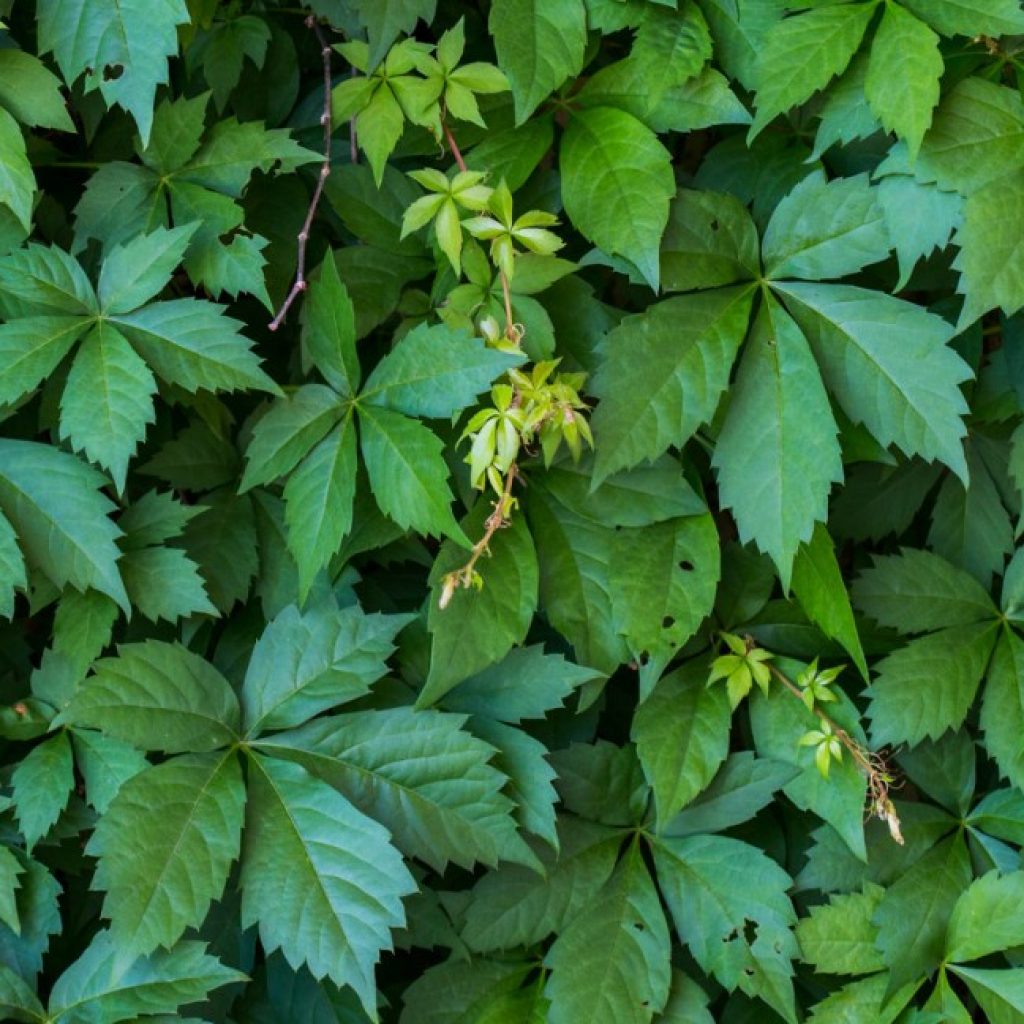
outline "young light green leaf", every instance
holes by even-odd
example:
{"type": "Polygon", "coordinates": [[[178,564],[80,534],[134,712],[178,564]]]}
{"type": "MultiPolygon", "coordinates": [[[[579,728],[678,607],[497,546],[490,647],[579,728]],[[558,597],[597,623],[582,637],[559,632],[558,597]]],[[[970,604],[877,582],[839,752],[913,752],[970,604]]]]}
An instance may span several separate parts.
{"type": "Polygon", "coordinates": [[[69,724],[96,728],[141,749],[169,752],[205,752],[229,745],[238,737],[240,722],[239,702],[226,679],[210,664],[181,645],[154,640],[120,645],[117,656],[96,661],[93,672],[70,702],[62,717],[69,724]]]}
{"type": "Polygon", "coordinates": [[[651,130],[629,113],[609,107],[595,107],[572,114],[561,148],[562,197],[567,215],[583,235],[608,254],[623,256],[635,265],[652,289],[659,289],[659,245],[668,220],[669,201],[676,191],[669,154],[651,130]]]}
{"type": "Polygon", "coordinates": [[[131,777],[122,786],[91,837],[87,852],[99,858],[94,885],[105,892],[103,914],[111,920],[110,936],[126,959],[148,954],[160,946],[171,948],[187,928],[200,926],[212,901],[221,897],[231,865],[239,853],[245,794],[239,762],[233,752],[176,757],[131,777]]]}
{"type": "Polygon", "coordinates": [[[375,965],[383,950],[392,948],[391,930],[406,924],[401,900],[416,891],[416,885],[384,828],[355,808],[342,795],[295,764],[256,756],[249,756],[249,791],[241,874],[243,928],[258,925],[261,942],[268,952],[279,949],[295,970],[304,963],[316,978],[328,977],[338,985],[352,985],[369,1016],[376,1017],[375,965]],[[280,864],[291,864],[292,870],[282,876],[280,864]]]}
{"type": "Polygon", "coordinates": [[[703,423],[710,420],[727,385],[733,361],[746,333],[752,299],[751,289],[739,287],[667,299],[626,320],[607,338],[607,355],[594,381],[594,392],[601,399],[593,418],[596,441],[595,484],[615,472],[660,455],[671,445],[682,446],[703,423]]]}
{"type": "Polygon", "coordinates": [[[838,432],[820,376],[806,340],[799,327],[771,297],[761,309],[742,361],[712,461],[717,471],[722,503],[733,509],[742,541],[755,540],[758,548],[773,558],[785,590],[789,587],[793,563],[800,545],[811,540],[816,522],[826,519],[830,485],[843,479],[838,432]],[[749,443],[752,436],[760,439],[757,447],[749,443]]]}

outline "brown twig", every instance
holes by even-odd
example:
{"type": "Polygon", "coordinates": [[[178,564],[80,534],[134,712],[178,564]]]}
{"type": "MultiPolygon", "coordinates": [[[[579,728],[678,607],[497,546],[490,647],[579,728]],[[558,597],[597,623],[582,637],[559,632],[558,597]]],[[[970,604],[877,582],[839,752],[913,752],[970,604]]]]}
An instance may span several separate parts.
{"type": "MultiPolygon", "coordinates": [[[[834,736],[851,755],[858,768],[867,779],[870,797],[870,812],[887,823],[892,839],[900,845],[904,844],[899,818],[889,794],[893,782],[883,755],[865,749],[841,726],[819,706],[815,703],[811,710],[829,729],[834,736]]],[[[790,693],[806,707],[803,692],[775,665],[768,664],[769,671],[785,688],[790,693]]],[[[757,646],[753,638],[748,635],[745,639],[749,650],[757,646]]]]}
{"type": "Polygon", "coordinates": [[[472,548],[471,556],[464,566],[445,575],[439,605],[442,610],[447,606],[458,587],[468,588],[473,585],[475,567],[480,558],[488,551],[490,542],[497,531],[507,525],[509,521],[506,512],[510,503],[513,484],[518,474],[517,463],[512,463],[508,469],[502,494],[494,504],[493,511],[485,522],[485,532],[479,541],[472,548]]]}
{"type": "Polygon", "coordinates": [[[447,121],[442,117],[443,130],[451,153],[460,171],[467,172],[467,166],[459,148],[455,140],[447,121]]]}
{"type": "Polygon", "coordinates": [[[306,269],[307,246],[311,228],[326,182],[331,170],[331,137],[332,133],[331,86],[331,48],[315,17],[311,15],[306,18],[305,25],[314,32],[321,49],[324,83],[324,106],[321,117],[324,139],[324,158],[306,217],[297,238],[297,266],[294,281],[279,310],[269,325],[269,330],[276,331],[284,321],[291,306],[297,297],[307,289],[306,269]]]}

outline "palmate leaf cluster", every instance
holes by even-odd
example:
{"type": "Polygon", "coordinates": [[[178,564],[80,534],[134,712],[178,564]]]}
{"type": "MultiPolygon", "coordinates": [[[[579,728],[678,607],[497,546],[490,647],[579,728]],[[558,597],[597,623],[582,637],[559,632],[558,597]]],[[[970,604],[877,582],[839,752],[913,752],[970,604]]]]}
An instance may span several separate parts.
{"type": "Polygon", "coordinates": [[[798,1024],[1024,1023],[1024,526],[1024,11],[1019,0],[446,0],[0,0],[0,1019],[43,1024],[366,1024],[798,1024]]]}

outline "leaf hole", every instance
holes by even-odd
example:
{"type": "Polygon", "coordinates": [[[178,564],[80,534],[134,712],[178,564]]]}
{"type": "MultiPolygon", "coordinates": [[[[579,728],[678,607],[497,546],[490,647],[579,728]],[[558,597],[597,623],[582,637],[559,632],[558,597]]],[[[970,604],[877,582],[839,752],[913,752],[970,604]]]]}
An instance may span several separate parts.
{"type": "Polygon", "coordinates": [[[663,617],[661,625],[663,629],[670,629],[675,623],[674,617],[670,615],[667,615],[663,617]]]}
{"type": "Polygon", "coordinates": [[[690,572],[694,571],[694,567],[693,563],[688,560],[683,560],[678,563],[678,567],[681,571],[686,572],[690,572]]]}
{"type": "Polygon", "coordinates": [[[107,64],[103,70],[103,81],[115,81],[121,78],[124,72],[124,64],[107,64]]]}

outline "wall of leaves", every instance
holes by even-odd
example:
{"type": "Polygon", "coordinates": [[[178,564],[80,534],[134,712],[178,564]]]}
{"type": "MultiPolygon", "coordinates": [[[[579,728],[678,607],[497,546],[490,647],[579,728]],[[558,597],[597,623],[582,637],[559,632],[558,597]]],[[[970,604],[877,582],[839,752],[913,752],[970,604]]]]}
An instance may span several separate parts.
{"type": "Polygon", "coordinates": [[[313,0],[1,0],[0,60],[0,1017],[32,1024],[249,1024],[766,1024],[928,1024],[1024,1021],[1024,557],[1017,549],[1024,481],[1024,11],[1015,0],[313,0]]]}

